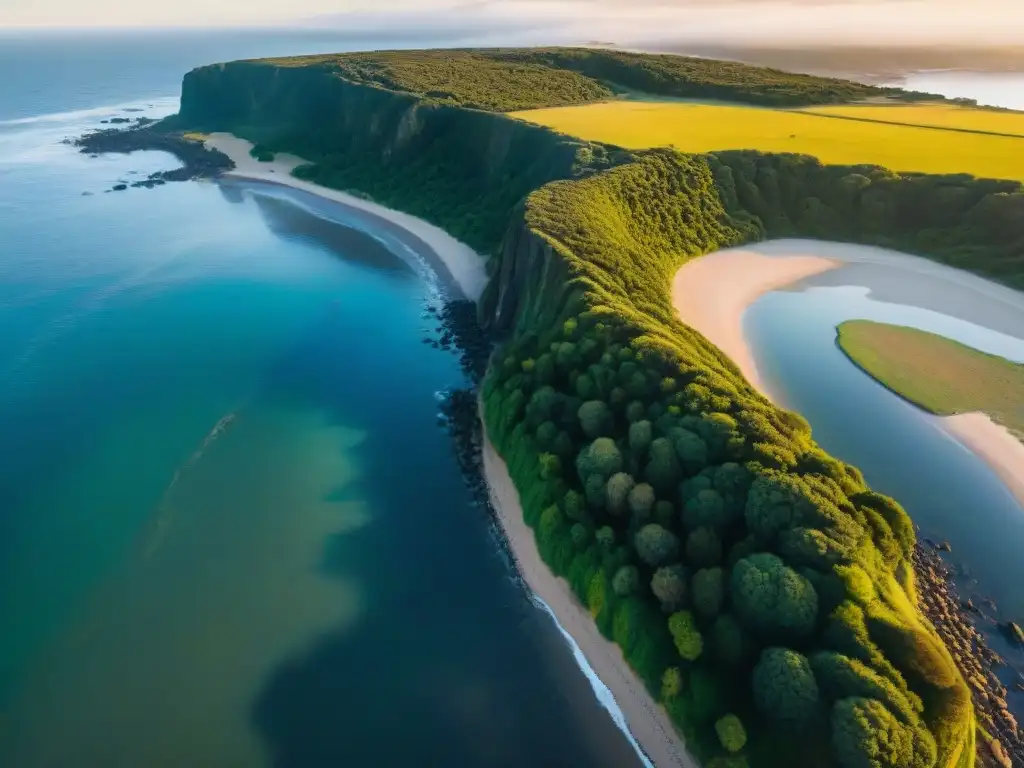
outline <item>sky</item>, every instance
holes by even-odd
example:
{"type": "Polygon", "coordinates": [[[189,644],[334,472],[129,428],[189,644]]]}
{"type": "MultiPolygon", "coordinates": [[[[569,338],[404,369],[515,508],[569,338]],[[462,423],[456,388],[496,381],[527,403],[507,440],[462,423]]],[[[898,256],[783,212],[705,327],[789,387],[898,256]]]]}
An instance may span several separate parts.
{"type": "Polygon", "coordinates": [[[179,26],[335,26],[352,29],[467,26],[483,30],[534,29],[539,42],[568,37],[626,42],[656,35],[684,40],[747,42],[803,42],[814,41],[875,44],[900,42],[1024,44],[1024,0],[286,0],[0,0],[0,30],[17,28],[179,26]]]}

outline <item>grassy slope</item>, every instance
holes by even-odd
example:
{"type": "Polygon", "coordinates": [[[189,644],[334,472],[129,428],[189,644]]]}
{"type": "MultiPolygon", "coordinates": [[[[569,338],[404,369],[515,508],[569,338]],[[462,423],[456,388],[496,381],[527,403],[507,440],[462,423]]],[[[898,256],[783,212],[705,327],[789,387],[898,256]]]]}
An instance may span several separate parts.
{"type": "Polygon", "coordinates": [[[984,353],[943,337],[916,329],[862,320],[843,322],[838,328],[837,344],[851,360],[880,383],[906,399],[931,412],[942,415],[979,411],[987,413],[1024,440],[1024,406],[1021,395],[1024,391],[1024,365],[984,353]]]}
{"type": "MultiPolygon", "coordinates": [[[[825,163],[879,165],[903,172],[918,172],[938,174],[969,173],[980,177],[1024,180],[1024,115],[1013,115],[1014,119],[993,124],[1006,131],[1020,131],[1021,137],[1005,136],[895,124],[901,121],[947,121],[965,126],[986,125],[972,110],[962,109],[955,114],[926,112],[913,116],[917,106],[904,106],[840,108],[838,113],[826,109],[825,114],[858,114],[859,110],[870,109],[870,120],[836,119],[803,111],[766,110],[740,106],[668,103],[616,102],[512,113],[517,117],[590,141],[598,141],[633,149],[672,145],[683,152],[710,152],[735,149],[750,149],[778,153],[799,153],[815,156],[825,163]]],[[[985,116],[1007,117],[1000,113],[978,113],[985,116]]]]}

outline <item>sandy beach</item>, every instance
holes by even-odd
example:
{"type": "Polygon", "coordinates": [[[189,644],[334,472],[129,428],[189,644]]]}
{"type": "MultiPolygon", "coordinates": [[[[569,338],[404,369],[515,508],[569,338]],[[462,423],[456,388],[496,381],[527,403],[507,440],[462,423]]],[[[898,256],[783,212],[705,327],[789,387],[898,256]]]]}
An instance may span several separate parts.
{"type": "Polygon", "coordinates": [[[250,156],[251,142],[226,133],[213,133],[205,138],[206,145],[227,155],[235,164],[236,168],[224,176],[275,184],[300,190],[358,211],[380,223],[405,230],[427,246],[445,268],[466,297],[476,302],[487,283],[484,258],[437,226],[416,217],[346,193],[301,180],[291,175],[293,170],[307,161],[297,156],[278,152],[273,162],[261,162],[250,156]]]}
{"type": "Polygon", "coordinates": [[[1000,478],[1024,508],[1024,444],[1017,439],[1004,427],[993,421],[986,413],[967,413],[937,418],[943,428],[967,448],[982,458],[1000,478]]]}
{"type": "Polygon", "coordinates": [[[654,766],[683,766],[687,768],[698,768],[698,764],[686,750],[683,739],[676,731],[667,714],[653,699],[628,665],[617,645],[602,636],[589,612],[578,601],[566,581],[555,576],[542,560],[532,531],[524,521],[518,493],[505,464],[485,434],[483,460],[492,503],[517,562],[518,570],[532,592],[551,608],[560,626],[573,638],[597,676],[610,690],[625,719],[630,732],[654,766]]]}
{"type": "MultiPolygon", "coordinates": [[[[850,264],[880,264],[923,275],[937,275],[980,291],[992,301],[1020,305],[1022,298],[1018,293],[963,272],[916,257],[880,248],[831,242],[793,239],[770,241],[718,252],[690,261],[676,272],[672,285],[673,305],[683,322],[699,331],[734,361],[751,384],[770,399],[758,372],[752,350],[743,331],[743,316],[746,309],[765,293],[791,285],[805,278],[850,264]]],[[[981,412],[936,418],[945,430],[989,465],[1024,507],[1024,445],[1006,429],[981,412]]]]}

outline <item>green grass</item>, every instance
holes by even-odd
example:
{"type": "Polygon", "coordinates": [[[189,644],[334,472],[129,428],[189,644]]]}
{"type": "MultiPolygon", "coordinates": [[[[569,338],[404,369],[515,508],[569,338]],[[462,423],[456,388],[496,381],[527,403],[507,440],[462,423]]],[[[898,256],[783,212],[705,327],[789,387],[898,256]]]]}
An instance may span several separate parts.
{"type": "Polygon", "coordinates": [[[938,174],[968,173],[979,177],[1024,180],[1024,115],[958,108],[908,106],[820,108],[798,111],[754,108],[735,105],[624,101],[515,112],[513,116],[589,141],[602,142],[631,149],[672,146],[684,152],[712,152],[741,149],[813,155],[823,163],[848,165],[873,164],[899,171],[938,174]],[[1005,132],[1020,131],[1021,135],[996,134],[996,127],[1005,132]]]}
{"type": "Polygon", "coordinates": [[[979,351],[955,341],[917,329],[862,320],[846,321],[838,327],[837,343],[844,353],[861,369],[895,393],[926,410],[939,415],[950,415],[969,412],[985,412],[1024,440],[1024,365],[979,351]]]}

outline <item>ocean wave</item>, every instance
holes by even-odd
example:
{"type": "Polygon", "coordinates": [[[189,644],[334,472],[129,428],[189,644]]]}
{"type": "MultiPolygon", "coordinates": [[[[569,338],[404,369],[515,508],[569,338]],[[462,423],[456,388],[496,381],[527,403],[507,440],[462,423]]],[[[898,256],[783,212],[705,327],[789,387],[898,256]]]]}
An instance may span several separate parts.
{"type": "Polygon", "coordinates": [[[118,116],[114,113],[124,112],[130,110],[142,110],[132,113],[137,116],[143,116],[149,112],[166,109],[173,111],[177,109],[178,101],[178,96],[165,96],[144,100],[111,105],[103,105],[85,109],[51,113],[6,120],[0,120],[0,127],[13,127],[55,123],[70,123],[108,116],[118,116]]]}

